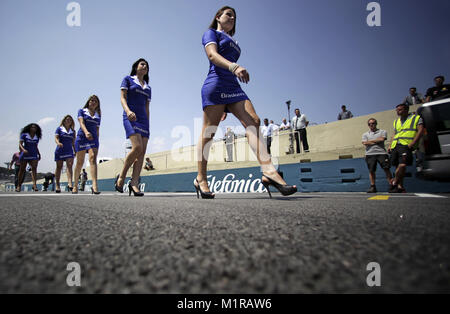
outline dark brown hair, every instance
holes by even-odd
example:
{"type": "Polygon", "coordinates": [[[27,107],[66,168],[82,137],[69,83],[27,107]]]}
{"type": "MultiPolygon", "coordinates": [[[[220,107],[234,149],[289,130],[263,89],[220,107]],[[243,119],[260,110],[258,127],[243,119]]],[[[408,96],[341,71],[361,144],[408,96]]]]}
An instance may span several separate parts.
{"type": "Polygon", "coordinates": [[[66,118],[70,118],[72,121],[71,126],[70,124],[70,129],[72,129],[75,133],[75,125],[74,120],[71,115],[66,115],[62,120],[60,124],[60,126],[64,126],[64,120],[65,122],[66,118]]]}
{"type": "Polygon", "coordinates": [[[96,112],[97,112],[99,116],[101,116],[100,101],[97,95],[91,95],[88,99],[84,107],[82,108],[87,108],[89,107],[89,103],[91,99],[95,98],[97,100],[98,104],[97,109],[96,107],[96,112]]]}
{"type": "Polygon", "coordinates": [[[220,9],[217,12],[214,17],[214,18],[209,27],[211,29],[217,30],[217,29],[218,24],[216,18],[220,17],[224,12],[225,10],[229,9],[233,11],[235,19],[234,20],[235,22],[233,28],[227,33],[231,36],[235,35],[237,19],[236,12],[234,8],[227,6],[225,6],[220,9]]]}
{"type": "Polygon", "coordinates": [[[136,75],[137,71],[137,68],[140,62],[143,61],[147,64],[147,74],[144,75],[144,80],[148,85],[149,81],[149,65],[147,61],[145,59],[141,58],[135,62],[132,66],[132,69],[130,73],[130,76],[132,76],[136,75]]]}

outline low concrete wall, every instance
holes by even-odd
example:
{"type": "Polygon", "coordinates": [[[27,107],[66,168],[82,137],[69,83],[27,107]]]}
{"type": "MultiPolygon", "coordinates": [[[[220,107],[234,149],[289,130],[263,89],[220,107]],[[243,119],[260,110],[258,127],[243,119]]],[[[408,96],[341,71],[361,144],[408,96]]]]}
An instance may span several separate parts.
{"type": "MultiPolygon", "coordinates": [[[[378,120],[378,128],[386,130],[388,134],[388,143],[393,133],[393,122],[397,117],[394,109],[367,115],[308,127],[307,130],[310,153],[288,154],[290,144],[288,131],[284,131],[274,136],[271,149],[273,162],[277,164],[288,164],[302,162],[312,162],[330,160],[337,160],[344,158],[359,158],[364,157],[364,147],[361,143],[362,134],[368,130],[367,121],[370,117],[378,120]]],[[[155,170],[149,171],[142,169],[141,176],[148,176],[175,173],[195,172],[197,168],[196,146],[188,146],[172,151],[167,151],[146,155],[152,160],[155,170]]],[[[238,137],[233,146],[234,162],[226,163],[226,150],[224,141],[218,140],[211,145],[209,158],[208,169],[213,170],[253,167],[259,166],[255,155],[249,146],[246,137],[238,137]]],[[[98,179],[113,178],[120,172],[125,159],[121,158],[98,164],[98,179]]],[[[61,182],[67,182],[65,175],[61,175],[61,182]]],[[[419,106],[411,106],[411,111],[416,111],[419,106]]],[[[131,176],[132,167],[126,175],[131,176]]],[[[88,176],[90,177],[89,167],[87,167],[88,176]]],[[[294,139],[294,152],[296,145],[294,139]]],[[[40,179],[39,183],[44,182],[40,179]]]]}

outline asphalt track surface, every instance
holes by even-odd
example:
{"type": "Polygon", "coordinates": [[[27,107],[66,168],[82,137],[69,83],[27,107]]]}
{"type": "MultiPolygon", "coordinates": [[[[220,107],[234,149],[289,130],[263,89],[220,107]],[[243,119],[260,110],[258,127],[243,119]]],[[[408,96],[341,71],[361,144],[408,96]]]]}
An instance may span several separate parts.
{"type": "Polygon", "coordinates": [[[220,194],[213,200],[198,200],[193,193],[148,193],[141,198],[109,192],[97,196],[86,194],[71,195],[67,193],[57,194],[51,192],[23,193],[0,193],[0,293],[185,293],[189,294],[218,293],[296,293],[413,293],[450,292],[450,195],[392,195],[386,200],[368,200],[372,195],[361,193],[298,193],[290,197],[283,197],[278,194],[270,201],[267,194],[220,194]],[[81,268],[81,287],[69,287],[65,281],[70,272],[66,268],[69,262],[78,262],[81,268]],[[371,272],[365,268],[371,261],[380,264],[381,286],[368,287],[366,279],[371,272]]]}

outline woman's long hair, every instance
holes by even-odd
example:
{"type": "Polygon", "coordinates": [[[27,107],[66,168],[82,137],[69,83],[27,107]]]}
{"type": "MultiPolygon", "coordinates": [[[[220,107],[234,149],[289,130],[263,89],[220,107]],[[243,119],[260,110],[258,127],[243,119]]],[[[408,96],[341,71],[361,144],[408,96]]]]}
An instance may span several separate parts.
{"type": "Polygon", "coordinates": [[[225,6],[218,10],[214,17],[214,18],[209,27],[211,29],[217,30],[218,23],[217,22],[216,18],[220,17],[223,13],[225,10],[229,9],[233,11],[235,18],[235,22],[233,28],[227,33],[231,36],[233,36],[235,33],[236,29],[237,17],[236,12],[234,8],[227,6],[225,6]]]}
{"type": "Polygon", "coordinates": [[[147,61],[145,59],[141,58],[135,62],[132,66],[132,67],[131,71],[130,76],[133,76],[137,74],[137,68],[140,62],[143,61],[147,64],[147,74],[144,75],[144,80],[148,85],[149,81],[149,74],[148,76],[149,70],[149,65],[147,61]]]}
{"type": "Polygon", "coordinates": [[[40,140],[42,137],[42,131],[39,125],[35,123],[30,123],[21,130],[21,134],[26,133],[30,134],[30,130],[32,126],[36,126],[37,130],[36,131],[36,135],[40,140]]]}
{"type": "Polygon", "coordinates": [[[82,108],[87,108],[89,107],[89,103],[91,99],[95,98],[97,100],[98,104],[97,108],[94,110],[99,114],[97,115],[101,116],[100,101],[97,95],[91,95],[88,99],[84,107],[82,108]]]}
{"type": "Polygon", "coordinates": [[[73,119],[71,115],[66,115],[62,120],[60,124],[60,126],[64,126],[64,120],[65,122],[66,118],[70,118],[71,120],[70,129],[72,129],[75,133],[75,124],[73,119]]]}

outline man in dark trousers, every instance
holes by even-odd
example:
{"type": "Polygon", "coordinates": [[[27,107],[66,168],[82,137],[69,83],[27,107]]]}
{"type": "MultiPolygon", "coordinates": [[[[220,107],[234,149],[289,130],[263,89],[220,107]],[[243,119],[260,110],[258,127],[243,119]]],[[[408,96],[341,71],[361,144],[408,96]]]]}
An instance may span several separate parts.
{"type": "Polygon", "coordinates": [[[299,108],[295,109],[295,114],[296,116],[292,119],[292,123],[291,124],[294,131],[295,141],[296,139],[297,148],[296,152],[300,154],[300,140],[302,143],[304,152],[309,152],[309,147],[307,139],[307,134],[306,127],[308,126],[309,122],[304,114],[300,114],[299,108]]]}

